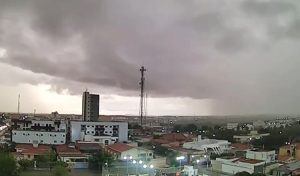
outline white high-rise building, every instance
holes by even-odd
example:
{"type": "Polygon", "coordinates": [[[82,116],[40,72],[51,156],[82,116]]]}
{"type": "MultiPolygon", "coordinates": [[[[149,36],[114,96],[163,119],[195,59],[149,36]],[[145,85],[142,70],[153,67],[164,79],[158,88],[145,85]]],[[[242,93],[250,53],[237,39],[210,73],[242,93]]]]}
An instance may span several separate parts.
{"type": "Polygon", "coordinates": [[[90,94],[90,93],[86,91],[83,93],[82,100],[82,116],[84,121],[98,121],[99,115],[99,95],[95,94],[90,94]]]}

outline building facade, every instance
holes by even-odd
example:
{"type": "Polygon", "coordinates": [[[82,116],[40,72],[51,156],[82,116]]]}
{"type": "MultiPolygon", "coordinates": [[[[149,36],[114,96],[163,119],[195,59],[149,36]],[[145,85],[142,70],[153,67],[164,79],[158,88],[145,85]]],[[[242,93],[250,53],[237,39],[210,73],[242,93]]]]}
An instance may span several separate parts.
{"type": "Polygon", "coordinates": [[[54,144],[52,145],[64,144],[66,143],[67,129],[67,127],[65,121],[61,121],[57,120],[55,121],[41,120],[21,119],[23,120],[18,119],[14,119],[16,120],[13,120],[12,131],[12,141],[16,143],[40,144],[54,144]]]}
{"type": "Polygon", "coordinates": [[[209,153],[212,152],[218,154],[220,154],[228,151],[231,149],[230,145],[231,143],[226,140],[207,139],[202,139],[201,135],[199,135],[197,139],[196,137],[193,142],[187,142],[183,144],[183,148],[187,149],[191,149],[204,151],[209,153]]]}
{"type": "Polygon", "coordinates": [[[119,142],[127,142],[128,140],[128,123],[126,122],[96,122],[76,121],[72,121],[70,122],[71,128],[71,142],[81,141],[83,142],[87,142],[98,143],[108,145],[113,144],[119,142]]]}
{"type": "Polygon", "coordinates": [[[82,100],[82,116],[84,121],[98,121],[99,115],[99,95],[95,94],[90,94],[90,93],[86,91],[83,93],[82,100]]]}
{"type": "Polygon", "coordinates": [[[268,151],[264,150],[248,150],[246,154],[246,158],[251,159],[263,161],[266,163],[268,163],[275,162],[276,154],[275,155],[275,150],[268,151]]]}

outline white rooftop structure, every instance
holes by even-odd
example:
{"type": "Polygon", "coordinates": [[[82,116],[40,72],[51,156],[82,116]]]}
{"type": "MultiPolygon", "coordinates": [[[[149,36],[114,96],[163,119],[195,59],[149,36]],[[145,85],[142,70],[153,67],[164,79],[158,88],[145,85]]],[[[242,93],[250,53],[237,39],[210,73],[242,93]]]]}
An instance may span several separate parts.
{"type": "Polygon", "coordinates": [[[226,140],[208,139],[202,139],[202,136],[200,135],[196,138],[195,138],[193,142],[188,142],[183,144],[183,148],[188,149],[192,149],[205,151],[206,152],[211,150],[212,151],[217,154],[220,154],[231,149],[230,145],[231,143],[226,140]]]}

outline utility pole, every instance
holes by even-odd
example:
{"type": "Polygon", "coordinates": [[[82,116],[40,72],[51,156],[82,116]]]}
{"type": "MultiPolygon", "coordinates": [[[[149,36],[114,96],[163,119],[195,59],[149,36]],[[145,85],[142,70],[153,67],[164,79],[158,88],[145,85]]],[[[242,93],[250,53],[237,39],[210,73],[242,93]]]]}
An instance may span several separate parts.
{"type": "Polygon", "coordinates": [[[141,90],[140,95],[140,122],[141,124],[139,125],[143,126],[143,115],[144,111],[143,113],[144,109],[144,83],[145,79],[144,77],[144,73],[146,70],[143,65],[140,70],[141,74],[141,80],[139,84],[140,84],[140,92],[141,90]]]}

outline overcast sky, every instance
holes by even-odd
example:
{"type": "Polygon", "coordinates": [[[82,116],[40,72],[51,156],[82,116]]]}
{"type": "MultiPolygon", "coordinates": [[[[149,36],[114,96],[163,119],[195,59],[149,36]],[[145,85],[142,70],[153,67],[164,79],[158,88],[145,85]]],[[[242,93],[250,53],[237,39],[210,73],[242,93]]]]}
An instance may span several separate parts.
{"type": "Polygon", "coordinates": [[[17,112],[17,96],[21,93],[21,112],[33,112],[33,108],[40,112],[49,113],[56,110],[60,113],[81,113],[81,94],[86,88],[93,93],[99,93],[101,97],[100,108],[101,114],[138,114],[139,97],[139,68],[142,64],[147,68],[146,79],[146,90],[148,95],[147,114],[158,115],[165,114],[176,115],[246,114],[277,113],[300,113],[300,1],[290,0],[167,0],[22,0],[0,0],[0,110],[0,111],[17,112]]]}

